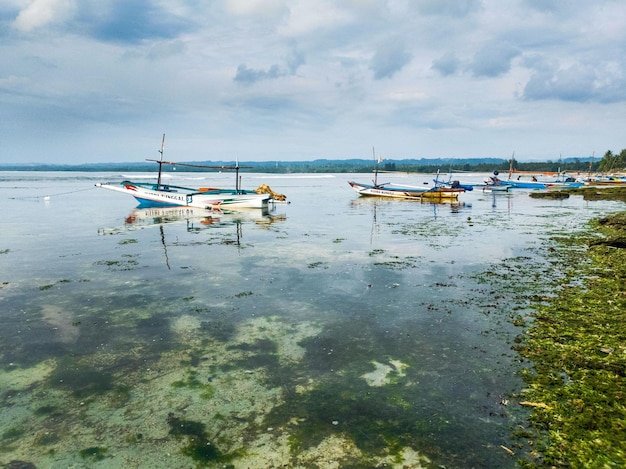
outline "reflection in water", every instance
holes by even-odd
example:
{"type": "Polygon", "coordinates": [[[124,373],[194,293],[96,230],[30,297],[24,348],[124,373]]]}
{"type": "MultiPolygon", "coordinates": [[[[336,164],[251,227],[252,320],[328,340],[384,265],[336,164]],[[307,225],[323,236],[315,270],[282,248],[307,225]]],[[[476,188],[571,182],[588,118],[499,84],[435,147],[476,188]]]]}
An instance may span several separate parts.
{"type": "Polygon", "coordinates": [[[190,207],[168,207],[166,208],[135,208],[124,220],[124,224],[119,226],[99,229],[99,234],[112,234],[130,230],[159,226],[166,224],[185,223],[188,231],[197,231],[216,226],[234,224],[245,222],[251,222],[261,226],[268,226],[275,222],[286,220],[286,215],[273,212],[264,212],[260,210],[247,210],[229,211],[217,209],[208,210],[190,207]]]}
{"type": "Polygon", "coordinates": [[[172,269],[171,268],[169,264],[169,260],[167,250],[167,246],[165,240],[165,235],[163,225],[159,225],[159,226],[161,238],[161,242],[163,246],[165,258],[166,266],[167,264],[168,269],[172,269]]]}
{"type": "Polygon", "coordinates": [[[285,467],[515,467],[515,460],[501,446],[513,449],[520,458],[525,450],[511,435],[511,428],[524,428],[525,410],[514,403],[521,384],[518,358],[511,347],[527,315],[529,291],[542,298],[558,272],[544,256],[549,249],[547,234],[591,215],[593,209],[573,197],[564,202],[535,201],[520,193],[510,193],[506,207],[485,194],[463,194],[457,205],[357,198],[334,178],[312,179],[308,186],[296,177],[282,191],[290,195],[289,215],[156,210],[120,210],[116,196],[108,206],[99,194],[63,205],[55,200],[28,213],[18,200],[6,204],[0,255],[2,262],[0,350],[0,448],[3,462],[20,461],[40,467],[285,467]],[[324,204],[310,194],[326,194],[324,204]],[[59,219],[72,229],[59,229],[59,219]]]}
{"type": "MultiPolygon", "coordinates": [[[[191,207],[167,207],[165,208],[135,208],[125,219],[123,225],[110,228],[102,228],[98,230],[99,234],[118,234],[139,229],[159,227],[160,237],[167,267],[171,270],[168,254],[168,236],[165,227],[177,224],[184,224],[186,231],[190,233],[198,233],[208,229],[226,229],[233,232],[235,236],[234,240],[224,240],[223,243],[241,247],[241,241],[243,237],[244,224],[249,224],[262,228],[269,228],[272,224],[286,220],[286,214],[279,214],[274,210],[270,212],[252,209],[232,211],[217,209],[208,210],[191,207]]],[[[173,237],[177,245],[181,245],[177,238],[173,237]]]]}

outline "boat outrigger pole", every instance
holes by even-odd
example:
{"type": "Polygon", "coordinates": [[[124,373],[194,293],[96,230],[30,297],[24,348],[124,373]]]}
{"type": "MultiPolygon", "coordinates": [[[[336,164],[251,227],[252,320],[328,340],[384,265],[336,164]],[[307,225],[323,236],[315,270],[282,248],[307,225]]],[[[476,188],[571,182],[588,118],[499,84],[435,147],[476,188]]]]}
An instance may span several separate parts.
{"type": "Polygon", "coordinates": [[[158,161],[159,165],[158,176],[157,183],[157,187],[159,187],[160,189],[161,183],[161,175],[163,162],[164,144],[165,134],[164,132],[162,139],[162,143],[160,151],[159,149],[160,156],[160,160],[158,161]]]}

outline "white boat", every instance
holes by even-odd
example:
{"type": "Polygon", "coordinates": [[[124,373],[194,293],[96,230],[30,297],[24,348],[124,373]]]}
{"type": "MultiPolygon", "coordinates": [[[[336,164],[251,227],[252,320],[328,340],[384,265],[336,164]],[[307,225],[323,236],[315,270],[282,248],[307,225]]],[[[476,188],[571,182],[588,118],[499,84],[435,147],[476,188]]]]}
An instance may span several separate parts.
{"type": "Polygon", "coordinates": [[[429,188],[413,186],[397,185],[389,183],[381,184],[371,184],[359,183],[349,180],[348,184],[358,193],[363,196],[367,196],[390,197],[408,199],[432,200],[451,199],[457,199],[459,194],[466,191],[461,188],[451,188],[437,186],[429,188]]]}
{"type": "Polygon", "coordinates": [[[193,188],[165,184],[131,181],[123,181],[119,184],[107,183],[97,183],[96,187],[102,188],[131,195],[138,201],[140,207],[153,207],[186,206],[209,210],[219,208],[226,208],[230,209],[247,208],[267,209],[272,198],[270,194],[260,194],[253,191],[237,189],[193,188]]]}
{"type": "Polygon", "coordinates": [[[406,185],[399,185],[391,183],[386,183],[380,184],[377,182],[378,166],[382,160],[380,157],[376,162],[375,152],[373,148],[373,153],[375,165],[373,184],[363,183],[348,181],[348,183],[359,195],[366,196],[389,197],[407,199],[432,200],[453,200],[457,199],[459,194],[465,192],[465,188],[456,183],[456,185],[450,184],[445,184],[439,180],[439,172],[434,182],[434,187],[422,187],[406,185]]]}
{"type": "Polygon", "coordinates": [[[232,167],[222,166],[210,166],[163,161],[163,154],[165,134],[164,134],[160,151],[161,156],[160,160],[147,159],[159,164],[157,182],[137,181],[126,180],[119,183],[97,183],[96,187],[102,188],[131,195],[138,201],[140,207],[162,207],[185,206],[208,210],[219,208],[236,209],[245,209],[249,208],[267,210],[270,202],[274,200],[272,193],[263,193],[251,190],[244,190],[239,187],[239,163],[232,167]],[[163,164],[170,165],[225,170],[234,170],[236,174],[236,180],[235,189],[207,188],[193,188],[161,183],[163,164]]]}

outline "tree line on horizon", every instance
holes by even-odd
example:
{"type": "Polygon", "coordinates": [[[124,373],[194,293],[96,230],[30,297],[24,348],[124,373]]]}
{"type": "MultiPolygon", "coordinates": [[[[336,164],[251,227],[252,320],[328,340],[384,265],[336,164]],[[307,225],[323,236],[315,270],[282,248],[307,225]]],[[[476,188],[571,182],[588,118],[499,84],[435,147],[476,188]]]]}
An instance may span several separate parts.
{"type": "MultiPolygon", "coordinates": [[[[516,171],[531,172],[617,172],[624,171],[626,167],[626,148],[616,155],[610,150],[606,152],[602,159],[596,161],[593,157],[559,159],[555,161],[550,160],[542,162],[521,162],[514,159],[483,158],[453,159],[386,159],[379,163],[366,159],[356,159],[336,160],[320,159],[309,161],[285,161],[241,162],[240,169],[250,172],[275,173],[349,173],[370,172],[376,168],[383,171],[430,173],[443,172],[478,172],[507,171],[511,168],[516,171]]],[[[139,162],[135,163],[98,163],[63,165],[59,164],[0,164],[0,169],[12,171],[78,171],[101,172],[111,171],[132,172],[156,172],[156,164],[149,162],[139,162]]],[[[234,161],[201,161],[193,164],[229,167],[235,165],[234,161]]],[[[219,171],[219,169],[208,170],[204,168],[185,167],[184,172],[196,172],[219,171]]],[[[165,167],[165,171],[169,172],[173,169],[165,167]]]]}
{"type": "Polygon", "coordinates": [[[622,149],[619,154],[615,154],[610,150],[606,152],[602,159],[599,163],[598,170],[600,172],[605,172],[609,173],[614,171],[617,172],[623,171],[626,167],[626,149],[622,149]]]}

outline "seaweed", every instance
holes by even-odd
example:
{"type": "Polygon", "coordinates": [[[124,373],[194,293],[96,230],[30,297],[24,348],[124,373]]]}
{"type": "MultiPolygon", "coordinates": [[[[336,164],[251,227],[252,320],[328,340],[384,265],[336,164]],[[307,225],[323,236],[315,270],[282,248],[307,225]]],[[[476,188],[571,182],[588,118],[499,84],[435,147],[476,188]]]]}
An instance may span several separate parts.
{"type": "Polygon", "coordinates": [[[50,377],[51,386],[69,389],[76,398],[85,398],[94,395],[100,395],[105,393],[114,389],[113,382],[113,377],[111,374],[93,367],[81,365],[69,365],[67,368],[60,365],[50,377]]]}
{"type": "Polygon", "coordinates": [[[239,453],[226,454],[222,453],[209,439],[205,424],[197,421],[183,419],[170,413],[167,418],[167,422],[170,427],[169,434],[177,438],[186,438],[186,445],[181,448],[181,453],[192,458],[195,461],[201,463],[226,463],[233,459],[239,453]]]}
{"type": "Polygon", "coordinates": [[[549,191],[535,191],[530,193],[529,196],[532,198],[541,199],[545,199],[560,200],[569,198],[570,194],[565,190],[551,190],[549,191]]]}
{"type": "Polygon", "coordinates": [[[79,451],[79,455],[84,459],[89,459],[93,461],[100,461],[106,458],[107,448],[101,447],[90,447],[79,451]]]}
{"type": "MultiPolygon", "coordinates": [[[[534,447],[536,458],[519,461],[521,465],[528,468],[557,466],[576,467],[624,467],[626,463],[626,444],[623,437],[626,431],[626,344],[626,250],[613,241],[625,237],[625,214],[621,213],[598,220],[590,226],[603,235],[603,243],[591,242],[584,256],[590,262],[580,262],[580,254],[560,261],[567,261],[569,273],[562,285],[581,283],[580,288],[560,288],[550,303],[537,305],[534,321],[516,348],[522,357],[531,361],[535,366],[523,370],[522,374],[528,386],[521,394],[519,403],[531,408],[529,443],[534,447]]],[[[577,239],[581,244],[589,240],[582,236],[577,239]]]]}

